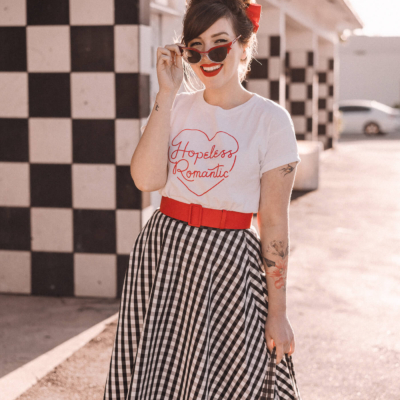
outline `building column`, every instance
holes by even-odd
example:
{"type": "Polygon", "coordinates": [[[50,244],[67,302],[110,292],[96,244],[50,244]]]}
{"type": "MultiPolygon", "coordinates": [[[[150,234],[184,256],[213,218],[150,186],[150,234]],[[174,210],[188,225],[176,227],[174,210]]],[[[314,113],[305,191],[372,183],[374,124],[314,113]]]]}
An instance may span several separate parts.
{"type": "Polygon", "coordinates": [[[302,140],[317,140],[317,122],[315,117],[317,114],[317,89],[318,85],[315,64],[317,43],[315,34],[311,31],[305,29],[295,28],[288,26],[286,32],[286,54],[285,58],[286,74],[286,107],[292,117],[294,124],[297,139],[302,140]]]}
{"type": "Polygon", "coordinates": [[[284,57],[285,52],[284,47],[285,17],[281,9],[272,8],[264,8],[261,19],[259,29],[257,33],[258,47],[258,53],[255,60],[252,61],[251,70],[249,74],[245,85],[248,90],[270,99],[284,106],[285,92],[284,57]]]}
{"type": "Polygon", "coordinates": [[[322,141],[325,149],[332,148],[334,143],[337,139],[338,133],[335,115],[336,113],[334,109],[335,99],[335,48],[334,44],[320,40],[319,43],[318,70],[318,79],[319,83],[318,88],[318,140],[322,141]]]}

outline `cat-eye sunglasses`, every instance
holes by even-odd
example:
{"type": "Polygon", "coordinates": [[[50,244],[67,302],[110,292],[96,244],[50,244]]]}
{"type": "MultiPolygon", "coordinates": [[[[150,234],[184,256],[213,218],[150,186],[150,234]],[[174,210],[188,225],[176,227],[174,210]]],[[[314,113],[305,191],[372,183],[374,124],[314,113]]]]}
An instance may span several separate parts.
{"type": "Polygon", "coordinates": [[[183,59],[187,62],[191,64],[195,64],[199,63],[202,59],[204,54],[207,54],[208,59],[212,62],[220,63],[225,60],[231,49],[233,44],[242,36],[240,35],[232,41],[228,43],[210,48],[208,51],[199,51],[198,49],[189,47],[183,47],[179,46],[183,59]]]}

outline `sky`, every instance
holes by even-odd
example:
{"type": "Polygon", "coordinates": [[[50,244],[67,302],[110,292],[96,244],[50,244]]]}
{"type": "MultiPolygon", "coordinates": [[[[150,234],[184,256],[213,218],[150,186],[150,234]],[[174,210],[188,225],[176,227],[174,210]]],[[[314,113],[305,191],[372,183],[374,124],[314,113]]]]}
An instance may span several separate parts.
{"type": "Polygon", "coordinates": [[[349,0],[364,23],[364,30],[355,32],[355,33],[360,34],[382,36],[400,36],[400,0],[349,0]]]}

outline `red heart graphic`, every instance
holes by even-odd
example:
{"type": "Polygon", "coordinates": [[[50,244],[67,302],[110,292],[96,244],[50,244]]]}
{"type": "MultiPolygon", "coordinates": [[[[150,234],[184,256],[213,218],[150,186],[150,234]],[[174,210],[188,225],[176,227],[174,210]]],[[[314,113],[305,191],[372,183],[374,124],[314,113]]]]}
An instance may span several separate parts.
{"type": "Polygon", "coordinates": [[[183,185],[190,191],[198,196],[201,196],[210,191],[223,181],[228,178],[236,162],[236,154],[239,149],[239,143],[233,136],[223,131],[219,131],[210,139],[208,135],[204,132],[196,129],[184,129],[173,138],[168,152],[169,160],[174,166],[172,172],[183,185]]]}

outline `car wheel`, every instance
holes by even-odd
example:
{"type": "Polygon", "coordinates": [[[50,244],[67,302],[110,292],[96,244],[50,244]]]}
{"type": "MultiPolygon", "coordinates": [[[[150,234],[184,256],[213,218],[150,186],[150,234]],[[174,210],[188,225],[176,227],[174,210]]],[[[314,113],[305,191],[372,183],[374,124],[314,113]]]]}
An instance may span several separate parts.
{"type": "Polygon", "coordinates": [[[364,134],[368,136],[373,136],[377,135],[381,133],[379,125],[374,122],[368,122],[364,127],[364,134]]]}

